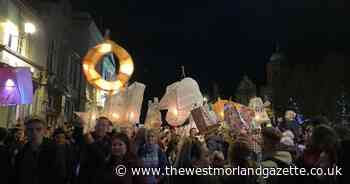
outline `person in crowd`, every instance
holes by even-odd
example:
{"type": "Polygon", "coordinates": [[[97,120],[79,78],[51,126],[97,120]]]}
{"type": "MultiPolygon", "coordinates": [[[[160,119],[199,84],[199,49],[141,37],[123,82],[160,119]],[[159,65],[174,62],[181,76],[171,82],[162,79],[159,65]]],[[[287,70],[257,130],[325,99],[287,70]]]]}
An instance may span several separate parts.
{"type": "Polygon", "coordinates": [[[57,167],[56,168],[57,164],[64,164],[62,163],[57,163],[60,161],[55,158],[59,157],[52,147],[52,145],[50,141],[44,138],[45,123],[41,119],[35,118],[30,118],[25,122],[26,132],[27,137],[28,141],[24,146],[22,150],[17,154],[15,161],[15,181],[12,183],[21,184],[40,184],[55,183],[59,184],[64,180],[57,170],[61,169],[57,167]]]}
{"type": "Polygon", "coordinates": [[[110,152],[111,147],[110,138],[108,134],[107,135],[108,128],[110,124],[110,120],[105,117],[99,117],[96,121],[95,131],[91,133],[87,133],[84,137],[85,137],[85,143],[82,149],[82,154],[80,157],[80,164],[77,172],[79,176],[78,179],[79,183],[89,184],[93,182],[96,178],[96,170],[103,167],[103,164],[107,157],[110,152]]]}
{"type": "Polygon", "coordinates": [[[189,133],[190,137],[190,138],[195,139],[197,139],[197,137],[196,137],[198,133],[197,129],[195,128],[191,128],[189,133]]]}
{"type": "Polygon", "coordinates": [[[161,132],[160,139],[159,143],[161,148],[163,152],[166,152],[167,149],[170,141],[171,139],[171,134],[169,129],[163,129],[161,132]]]}
{"type": "Polygon", "coordinates": [[[296,143],[295,145],[294,138],[295,138],[293,132],[289,130],[288,130],[284,132],[283,131],[282,136],[280,142],[279,149],[284,151],[288,151],[292,156],[292,160],[297,160],[297,156],[300,156],[300,152],[299,154],[297,150],[298,149],[296,143]]]}
{"type": "Polygon", "coordinates": [[[280,131],[283,132],[287,131],[288,130],[292,131],[292,132],[294,135],[296,140],[299,141],[300,137],[302,134],[302,130],[300,126],[297,122],[295,118],[296,118],[296,113],[293,111],[289,110],[285,112],[285,116],[284,121],[279,128],[280,131]]]}
{"type": "MultiPolygon", "coordinates": [[[[230,167],[235,168],[239,167],[248,169],[249,168],[256,168],[256,161],[254,158],[254,151],[252,145],[252,140],[247,137],[249,136],[245,135],[240,135],[234,142],[230,144],[229,151],[228,150],[229,163],[230,167]]],[[[253,176],[241,176],[238,175],[234,176],[224,176],[220,177],[221,181],[222,184],[236,183],[249,184],[253,184],[257,182],[257,177],[253,176]]]]}
{"type": "Polygon", "coordinates": [[[171,131],[174,129],[171,129],[170,132],[170,139],[168,143],[168,145],[166,151],[167,158],[168,158],[170,163],[173,164],[175,162],[177,151],[178,153],[178,144],[180,140],[180,136],[174,131],[171,131]]]}
{"type": "MultiPolygon", "coordinates": [[[[145,143],[138,151],[138,155],[142,160],[145,168],[160,168],[164,173],[166,167],[169,163],[165,154],[160,148],[158,142],[158,136],[156,130],[152,129],[148,129],[146,130],[145,139],[145,143]]],[[[146,179],[146,183],[149,184],[154,184],[163,183],[168,179],[167,177],[155,176],[147,176],[146,179]]]]}
{"type": "MultiPolygon", "coordinates": [[[[326,170],[328,168],[333,168],[338,161],[338,156],[337,152],[340,146],[340,142],[338,137],[335,131],[330,127],[326,125],[319,125],[314,128],[312,133],[310,141],[308,144],[303,156],[303,167],[308,168],[322,168],[326,170]]],[[[336,183],[336,177],[332,176],[318,176],[316,177],[303,177],[304,182],[313,183],[322,183],[320,184],[326,183],[331,184],[336,183]]]]}
{"type": "MultiPolygon", "coordinates": [[[[174,166],[176,168],[207,168],[211,165],[209,151],[206,145],[197,140],[192,139],[184,136],[179,144],[179,150],[174,166]]],[[[204,184],[215,184],[219,182],[218,176],[204,175],[200,175],[202,176],[196,175],[186,175],[184,176],[175,176],[171,179],[173,183],[181,183],[204,184]]]]}
{"type": "Polygon", "coordinates": [[[12,131],[12,135],[14,135],[9,137],[11,137],[7,144],[8,145],[11,156],[11,161],[12,165],[14,165],[15,159],[16,156],[26,143],[26,139],[24,133],[24,129],[22,126],[18,125],[16,125],[16,126],[12,131]]]}
{"type": "Polygon", "coordinates": [[[73,182],[74,170],[74,161],[75,157],[74,152],[66,137],[66,136],[65,132],[63,128],[57,128],[56,130],[55,128],[53,135],[54,143],[55,159],[54,157],[55,162],[55,166],[57,174],[61,176],[59,177],[62,181],[55,181],[58,183],[71,183],[72,180],[73,182]]]}
{"type": "Polygon", "coordinates": [[[6,129],[1,127],[0,130],[0,169],[2,173],[1,174],[1,183],[8,184],[10,184],[13,172],[11,171],[13,171],[11,163],[11,156],[10,152],[8,148],[5,144],[5,141],[8,135],[8,133],[6,129]]]}
{"type": "MultiPolygon", "coordinates": [[[[267,127],[262,130],[263,146],[263,152],[261,165],[265,168],[289,168],[289,167],[294,165],[292,158],[292,156],[288,151],[280,150],[279,147],[282,136],[281,132],[277,129],[273,127],[267,127]]],[[[272,176],[268,177],[266,182],[270,184],[287,183],[296,183],[296,178],[293,176],[272,176]]]]}
{"type": "Polygon", "coordinates": [[[217,168],[224,168],[225,164],[225,160],[224,155],[222,152],[218,151],[214,151],[211,155],[211,156],[210,160],[212,167],[217,168]]]}
{"type": "Polygon", "coordinates": [[[221,136],[216,132],[212,132],[214,133],[209,134],[206,139],[207,146],[210,152],[218,151],[223,152],[224,152],[224,140],[223,136],[221,136]]]}
{"type": "Polygon", "coordinates": [[[128,139],[133,139],[134,135],[134,127],[130,126],[124,126],[120,127],[121,132],[128,136],[130,138],[128,139]]]}
{"type": "Polygon", "coordinates": [[[145,144],[146,140],[145,141],[146,137],[145,135],[146,133],[146,128],[142,128],[144,127],[140,128],[139,128],[133,140],[133,143],[131,149],[133,153],[137,154],[139,150],[139,148],[140,148],[145,144]]]}
{"type": "Polygon", "coordinates": [[[131,168],[142,168],[142,163],[133,152],[131,149],[131,144],[128,136],[123,133],[116,133],[111,136],[111,151],[109,156],[104,167],[98,172],[98,176],[95,184],[112,184],[116,183],[121,184],[144,184],[146,179],[142,176],[132,175],[131,168]],[[122,164],[126,169],[126,174],[123,176],[118,176],[115,172],[116,168],[122,164]]]}

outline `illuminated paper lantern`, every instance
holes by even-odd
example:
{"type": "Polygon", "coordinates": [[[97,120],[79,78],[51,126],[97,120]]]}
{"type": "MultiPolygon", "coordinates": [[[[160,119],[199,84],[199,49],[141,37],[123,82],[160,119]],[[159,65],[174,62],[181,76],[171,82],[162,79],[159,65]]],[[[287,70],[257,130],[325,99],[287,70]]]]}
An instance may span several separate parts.
{"type": "Polygon", "coordinates": [[[221,98],[218,98],[217,102],[215,102],[212,106],[213,110],[216,114],[219,121],[224,121],[224,108],[225,104],[229,102],[228,100],[221,100],[221,98]]]}
{"type": "Polygon", "coordinates": [[[105,108],[103,114],[108,117],[111,121],[116,123],[121,126],[131,126],[139,122],[140,117],[143,98],[145,87],[143,83],[134,82],[133,84],[116,94],[108,97],[105,103],[105,108]]]}
{"type": "Polygon", "coordinates": [[[253,123],[253,122],[255,115],[255,111],[252,109],[244,105],[238,103],[232,102],[238,112],[240,116],[242,121],[243,121],[247,124],[252,125],[253,123]]]}
{"type": "Polygon", "coordinates": [[[114,94],[120,90],[127,83],[131,76],[134,70],[134,67],[132,59],[128,52],[120,46],[114,42],[110,40],[106,40],[104,43],[100,44],[89,50],[83,61],[83,70],[88,82],[98,89],[114,94]],[[96,71],[95,67],[103,57],[105,55],[111,53],[117,56],[120,64],[119,68],[119,72],[117,74],[117,80],[113,81],[107,81],[102,78],[100,74],[96,71]]]}
{"type": "Polygon", "coordinates": [[[154,100],[153,102],[151,101],[148,102],[148,109],[145,122],[145,127],[148,128],[160,128],[162,123],[160,109],[159,110],[159,105],[158,98],[154,98],[154,100]]]}
{"type": "Polygon", "coordinates": [[[265,106],[261,98],[259,97],[255,97],[251,98],[249,103],[249,107],[255,111],[255,113],[254,122],[258,125],[260,125],[262,123],[269,123],[270,121],[270,120],[267,113],[265,109],[265,106]]]}
{"type": "Polygon", "coordinates": [[[235,103],[228,103],[225,105],[224,114],[224,119],[225,121],[233,131],[238,132],[243,129],[249,129],[249,124],[246,122],[242,121],[241,117],[234,104],[235,103]]]}
{"type": "Polygon", "coordinates": [[[206,134],[215,130],[220,126],[219,124],[215,124],[215,122],[211,122],[208,111],[204,109],[206,108],[202,106],[197,108],[196,108],[191,111],[191,116],[192,116],[195,123],[196,127],[199,131],[202,134],[206,134]]]}
{"type": "Polygon", "coordinates": [[[183,80],[174,83],[168,86],[165,94],[161,100],[159,105],[161,110],[168,110],[166,117],[167,122],[172,126],[179,126],[183,124],[188,118],[190,114],[191,110],[203,104],[203,97],[201,93],[198,85],[196,81],[191,78],[184,78],[183,80]]]}
{"type": "Polygon", "coordinates": [[[287,110],[285,113],[285,119],[289,121],[294,121],[295,120],[297,115],[294,111],[291,110],[287,110]]]}

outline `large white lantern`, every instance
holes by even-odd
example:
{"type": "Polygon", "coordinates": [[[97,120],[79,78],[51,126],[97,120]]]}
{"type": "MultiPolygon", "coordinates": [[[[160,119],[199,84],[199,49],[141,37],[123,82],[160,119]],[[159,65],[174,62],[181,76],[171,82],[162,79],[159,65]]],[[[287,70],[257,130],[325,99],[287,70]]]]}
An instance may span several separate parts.
{"type": "Polygon", "coordinates": [[[201,93],[198,85],[196,81],[191,78],[184,78],[182,81],[176,82],[172,84],[167,87],[166,93],[163,97],[160,102],[160,109],[168,110],[166,117],[168,123],[173,126],[179,126],[183,124],[188,118],[192,110],[197,107],[203,105],[203,97],[201,93]]]}

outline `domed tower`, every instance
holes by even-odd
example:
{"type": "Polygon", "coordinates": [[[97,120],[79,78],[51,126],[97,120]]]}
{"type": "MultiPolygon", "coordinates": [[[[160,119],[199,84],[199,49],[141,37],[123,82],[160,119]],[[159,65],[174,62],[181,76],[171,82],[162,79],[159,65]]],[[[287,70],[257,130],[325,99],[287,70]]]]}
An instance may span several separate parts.
{"type": "Polygon", "coordinates": [[[236,91],[236,97],[237,99],[241,104],[248,105],[249,103],[250,98],[254,97],[258,94],[255,93],[257,92],[256,85],[251,81],[247,75],[244,75],[243,79],[240,82],[236,91]]]}
{"type": "Polygon", "coordinates": [[[267,76],[267,82],[269,86],[273,86],[275,82],[275,80],[279,78],[281,74],[281,66],[286,60],[285,55],[281,52],[278,46],[276,46],[275,52],[271,55],[270,60],[267,64],[266,66],[267,76]]]}
{"type": "Polygon", "coordinates": [[[283,75],[284,67],[286,62],[286,58],[284,54],[282,53],[277,44],[275,51],[271,56],[269,61],[266,65],[266,71],[267,85],[260,91],[262,92],[261,96],[264,97],[264,100],[267,100],[272,103],[272,109],[279,111],[284,102],[283,99],[284,99],[284,95],[282,91],[281,90],[282,83],[285,76],[283,75]]]}

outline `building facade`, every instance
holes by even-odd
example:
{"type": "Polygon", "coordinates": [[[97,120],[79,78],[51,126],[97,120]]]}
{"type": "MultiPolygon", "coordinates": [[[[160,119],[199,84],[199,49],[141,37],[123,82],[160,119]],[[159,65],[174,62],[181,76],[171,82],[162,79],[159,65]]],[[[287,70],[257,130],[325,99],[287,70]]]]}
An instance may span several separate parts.
{"type": "Polygon", "coordinates": [[[273,108],[278,114],[279,116],[283,116],[284,111],[288,108],[288,100],[292,97],[298,102],[299,108],[301,113],[308,117],[318,116],[323,115],[328,117],[333,120],[337,114],[336,105],[337,98],[341,96],[342,91],[349,92],[350,88],[349,72],[347,70],[350,65],[348,61],[350,57],[347,52],[326,50],[323,51],[310,49],[306,50],[297,50],[289,51],[289,54],[284,55],[279,52],[274,53],[266,67],[267,85],[262,88],[262,96],[267,95],[271,97],[273,108]]]}
{"type": "Polygon", "coordinates": [[[44,111],[43,106],[47,100],[46,83],[46,62],[47,54],[46,50],[47,46],[47,34],[44,23],[34,9],[26,3],[18,0],[0,0],[0,62],[3,67],[29,67],[32,73],[34,91],[32,104],[24,105],[4,106],[0,107],[0,126],[7,127],[21,121],[29,115],[43,115],[44,111]]]}
{"type": "MultiPolygon", "coordinates": [[[[69,0],[49,1],[44,1],[34,0],[30,1],[10,0],[0,0],[0,67],[29,67],[32,72],[33,79],[34,93],[33,103],[28,105],[6,106],[0,106],[0,126],[9,127],[14,124],[19,122],[23,122],[24,118],[33,115],[38,115],[47,121],[49,125],[57,125],[66,121],[72,120],[75,111],[84,111],[103,106],[106,95],[103,93],[93,88],[86,82],[81,65],[83,58],[89,49],[104,41],[102,34],[96,25],[92,17],[87,13],[73,11],[72,7],[69,0]]],[[[112,80],[115,75],[115,63],[113,53],[104,57],[97,69],[106,80],[112,80]]]]}
{"type": "MultiPolygon", "coordinates": [[[[102,43],[104,39],[101,32],[97,27],[93,19],[88,13],[82,12],[74,12],[69,0],[61,0],[60,1],[40,2],[36,3],[36,7],[40,12],[42,18],[45,22],[49,33],[48,38],[49,43],[47,64],[48,68],[48,89],[49,99],[47,107],[47,120],[50,125],[59,124],[73,119],[75,111],[89,111],[92,107],[97,108],[100,102],[104,100],[105,96],[102,92],[96,90],[86,82],[81,65],[83,58],[89,49],[100,43],[102,43]]],[[[112,74],[115,70],[114,56],[110,55],[105,57],[97,69],[107,79],[111,79],[112,74]]]]}

